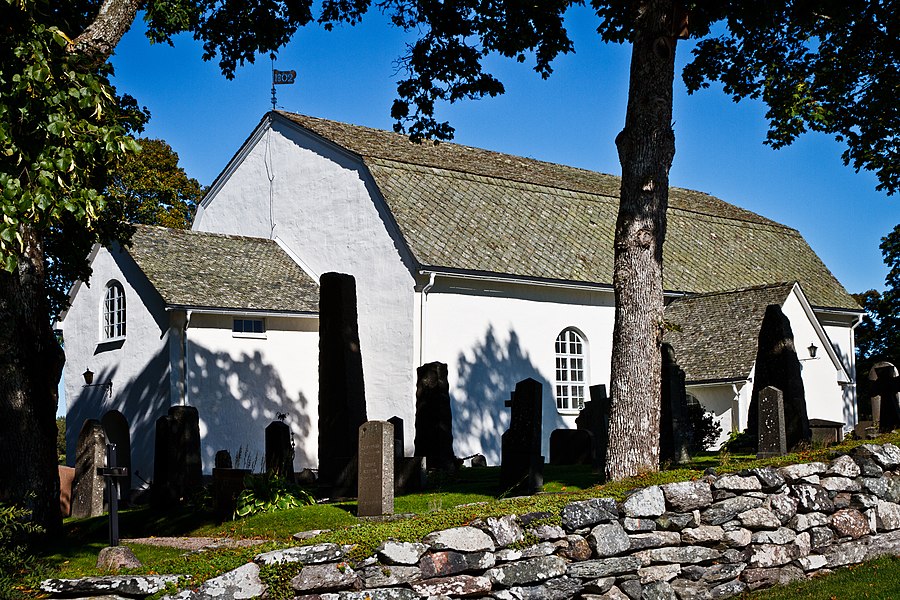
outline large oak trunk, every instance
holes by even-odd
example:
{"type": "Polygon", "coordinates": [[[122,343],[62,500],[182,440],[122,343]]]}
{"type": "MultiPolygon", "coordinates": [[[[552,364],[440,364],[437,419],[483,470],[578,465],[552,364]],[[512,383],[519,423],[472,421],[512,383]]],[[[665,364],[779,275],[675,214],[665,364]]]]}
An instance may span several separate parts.
{"type": "Polygon", "coordinates": [[[661,346],[663,326],[662,251],[666,228],[666,211],[668,199],[668,175],[675,151],[672,117],[675,41],[672,35],[672,2],[643,2],[635,31],[625,127],[616,140],[622,171],[620,204],[615,234],[614,288],[616,304],[611,372],[611,404],[607,474],[613,480],[659,469],[661,346]]]}
{"type": "Polygon", "coordinates": [[[31,509],[34,521],[51,533],[61,527],[56,442],[57,432],[55,418],[57,406],[57,386],[65,359],[51,327],[45,281],[45,263],[40,239],[28,228],[23,231],[24,246],[16,272],[0,271],[0,405],[0,422],[3,426],[0,446],[0,502],[18,504],[31,509]]]}

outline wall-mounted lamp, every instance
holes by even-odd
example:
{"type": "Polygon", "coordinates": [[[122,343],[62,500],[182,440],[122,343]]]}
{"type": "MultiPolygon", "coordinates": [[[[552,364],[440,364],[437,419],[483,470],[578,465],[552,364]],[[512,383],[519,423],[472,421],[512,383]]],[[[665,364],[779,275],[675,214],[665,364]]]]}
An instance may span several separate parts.
{"type": "Polygon", "coordinates": [[[94,377],[94,373],[88,368],[82,375],[85,382],[84,387],[104,387],[110,398],[112,397],[112,387],[113,385],[112,380],[106,381],[108,382],[94,384],[93,381],[94,377]]]}
{"type": "Polygon", "coordinates": [[[809,353],[810,358],[815,358],[817,353],[818,348],[817,347],[814,343],[811,343],[809,347],[807,348],[809,353]]]}

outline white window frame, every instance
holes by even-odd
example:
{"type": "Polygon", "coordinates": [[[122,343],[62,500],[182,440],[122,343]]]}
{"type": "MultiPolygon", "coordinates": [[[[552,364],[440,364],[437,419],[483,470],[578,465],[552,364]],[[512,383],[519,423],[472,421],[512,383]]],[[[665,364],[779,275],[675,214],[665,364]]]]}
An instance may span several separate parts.
{"type": "Polygon", "coordinates": [[[566,327],[556,338],[554,348],[555,367],[554,394],[557,410],[560,414],[578,414],[587,400],[588,384],[588,345],[586,337],[580,330],[574,327],[566,327]]]}
{"type": "Polygon", "coordinates": [[[241,317],[234,317],[232,321],[232,336],[236,338],[266,339],[267,335],[267,326],[266,319],[262,317],[258,318],[250,316],[245,316],[241,317]],[[256,328],[251,325],[251,332],[244,329],[247,323],[257,323],[261,323],[261,331],[252,331],[256,328]],[[236,331],[235,328],[238,322],[242,322],[242,331],[236,331]]]}
{"type": "Polygon", "coordinates": [[[124,340],[127,333],[127,304],[124,286],[118,281],[114,279],[107,282],[105,289],[100,312],[100,336],[101,342],[112,342],[124,340]]]}

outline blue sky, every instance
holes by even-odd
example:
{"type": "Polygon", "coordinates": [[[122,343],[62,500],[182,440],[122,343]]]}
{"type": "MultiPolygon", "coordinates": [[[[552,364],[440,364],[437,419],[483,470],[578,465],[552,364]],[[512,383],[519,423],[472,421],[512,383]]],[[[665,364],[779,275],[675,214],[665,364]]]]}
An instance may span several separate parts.
{"type": "MultiPolygon", "coordinates": [[[[680,78],[676,77],[674,120],[677,149],[670,184],[700,190],[798,229],[850,293],[883,286],[886,271],[877,245],[900,219],[900,199],[875,191],[876,179],[869,173],[856,173],[840,161],[841,146],[826,136],[807,134],[787,149],[775,151],[762,144],[766,129],[763,105],[748,101],[737,104],[714,87],[688,97],[680,78]]],[[[603,44],[595,33],[596,19],[585,7],[572,10],[567,22],[577,53],[558,58],[552,78],[544,82],[528,66],[497,58],[488,63],[506,85],[507,93],[497,98],[441,107],[441,115],[455,125],[458,143],[616,174],[621,173],[613,140],[624,123],[630,47],[603,44]]],[[[271,65],[268,56],[240,69],[232,82],[222,77],[215,62],[202,62],[200,45],[186,35],[176,39],[175,47],[148,44],[140,22],[122,40],[113,59],[118,89],[133,95],[153,113],[145,135],[165,139],[177,151],[188,174],[209,185],[270,107],[271,65]]],[[[275,68],[299,72],[293,86],[277,86],[279,109],[390,130],[390,108],[397,78],[396,58],[404,51],[405,35],[391,26],[375,11],[364,19],[363,25],[326,32],[315,26],[301,30],[279,56],[275,68]]],[[[684,65],[689,56],[689,44],[678,44],[678,65],[684,65]]]]}

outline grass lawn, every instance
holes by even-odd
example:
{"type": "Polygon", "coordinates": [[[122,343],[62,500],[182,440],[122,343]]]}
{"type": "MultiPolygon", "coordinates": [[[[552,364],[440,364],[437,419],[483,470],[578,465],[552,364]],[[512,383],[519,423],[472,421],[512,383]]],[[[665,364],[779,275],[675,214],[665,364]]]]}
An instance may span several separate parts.
{"type": "Polygon", "coordinates": [[[885,557],[874,561],[837,570],[830,575],[814,577],[785,586],[745,594],[744,598],[755,600],[893,600],[900,598],[900,557],[885,557]]]}
{"type": "MultiPolygon", "coordinates": [[[[121,538],[185,536],[252,538],[269,540],[265,547],[209,551],[185,556],[181,550],[151,546],[134,545],[132,549],[145,566],[134,572],[189,574],[194,581],[200,581],[239,566],[260,551],[294,543],[290,536],[297,532],[318,529],[332,530],[304,543],[331,542],[356,545],[351,557],[360,558],[370,555],[385,539],[416,541],[431,531],[466,524],[480,517],[547,511],[547,522],[558,522],[560,509],[567,503],[585,498],[608,496],[622,499],[629,490],[644,486],[698,478],[709,467],[720,473],[767,465],[775,466],[830,458],[864,442],[850,442],[827,449],[815,449],[759,462],[752,456],[706,453],[697,456],[691,464],[618,482],[599,485],[597,476],[586,466],[562,467],[546,465],[544,493],[529,497],[510,497],[510,491],[498,489],[499,468],[465,468],[453,475],[433,475],[426,492],[401,496],[395,498],[395,513],[413,515],[400,520],[385,522],[363,522],[356,518],[355,500],[300,507],[217,524],[210,512],[188,505],[163,514],[144,507],[122,511],[120,518],[121,538]]],[[[82,520],[66,520],[64,537],[54,541],[43,553],[44,568],[30,574],[30,581],[44,577],[78,577],[98,574],[95,564],[98,551],[107,544],[107,516],[82,520]]],[[[900,442],[900,433],[880,438],[879,443],[900,442]]]]}

